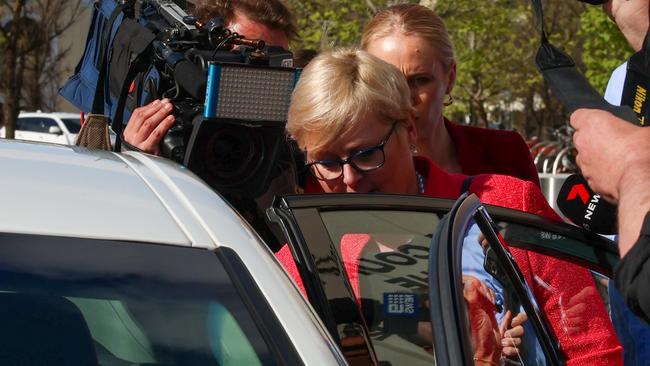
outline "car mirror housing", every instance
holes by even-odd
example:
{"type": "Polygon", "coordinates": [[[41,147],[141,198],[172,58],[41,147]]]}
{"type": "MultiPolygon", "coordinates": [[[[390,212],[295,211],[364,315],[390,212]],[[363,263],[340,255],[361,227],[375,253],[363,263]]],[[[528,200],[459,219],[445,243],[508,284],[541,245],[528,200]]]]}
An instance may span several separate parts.
{"type": "Polygon", "coordinates": [[[62,131],[60,127],[56,126],[50,126],[48,129],[48,133],[50,134],[61,135],[62,133],[62,131]]]}

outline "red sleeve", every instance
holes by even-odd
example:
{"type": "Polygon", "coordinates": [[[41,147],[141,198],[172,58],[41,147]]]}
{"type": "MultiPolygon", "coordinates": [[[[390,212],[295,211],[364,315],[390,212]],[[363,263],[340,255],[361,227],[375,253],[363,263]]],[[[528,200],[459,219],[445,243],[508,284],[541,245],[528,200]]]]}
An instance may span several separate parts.
{"type": "Polygon", "coordinates": [[[276,258],[280,261],[282,265],[288,273],[300,290],[303,296],[307,297],[305,288],[299,273],[298,269],[291,252],[288,244],[285,243],[279,251],[275,253],[276,258]]]}
{"type": "MultiPolygon", "coordinates": [[[[567,365],[572,366],[623,365],[622,348],[616,336],[603,302],[596,287],[591,273],[586,269],[568,262],[533,252],[512,248],[511,251],[522,271],[530,271],[527,279],[539,305],[560,342],[561,349],[567,358],[567,365]]],[[[559,216],[549,206],[539,189],[530,182],[525,182],[523,203],[524,211],[560,221],[559,216]]]]}

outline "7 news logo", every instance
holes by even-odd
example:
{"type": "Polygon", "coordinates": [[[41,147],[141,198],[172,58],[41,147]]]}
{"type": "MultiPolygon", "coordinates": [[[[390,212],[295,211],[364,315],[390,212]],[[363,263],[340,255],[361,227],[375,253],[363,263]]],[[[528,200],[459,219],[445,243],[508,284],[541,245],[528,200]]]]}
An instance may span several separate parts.
{"type": "Polygon", "coordinates": [[[580,183],[573,186],[567,195],[566,200],[569,201],[579,198],[583,204],[587,207],[584,217],[587,220],[592,220],[592,217],[597,205],[600,201],[600,195],[596,194],[590,193],[590,191],[584,184],[580,183]]]}

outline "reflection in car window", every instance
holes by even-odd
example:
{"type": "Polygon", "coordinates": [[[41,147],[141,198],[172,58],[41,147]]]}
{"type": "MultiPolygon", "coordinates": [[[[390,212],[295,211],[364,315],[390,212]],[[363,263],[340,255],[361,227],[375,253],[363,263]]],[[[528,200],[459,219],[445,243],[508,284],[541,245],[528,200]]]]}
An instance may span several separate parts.
{"type": "Polygon", "coordinates": [[[322,212],[322,218],[333,243],[339,243],[337,247],[352,287],[364,314],[378,360],[395,365],[430,365],[434,362],[429,313],[427,305],[428,290],[427,273],[427,261],[432,234],[441,218],[437,214],[420,212],[380,211],[340,211],[336,212],[322,212]]]}
{"type": "Polygon", "coordinates": [[[605,255],[579,240],[534,227],[509,223],[499,223],[499,229],[505,245],[511,245],[509,249],[524,274],[527,283],[533,291],[533,295],[536,301],[544,311],[546,321],[551,326],[556,337],[561,340],[561,348],[568,354],[570,349],[577,356],[593,364],[606,365],[622,364],[622,348],[608,313],[609,299],[606,280],[590,271],[585,266],[537,250],[557,247],[576,256],[585,258],[595,263],[606,260],[605,255]]]}
{"type": "Polygon", "coordinates": [[[133,364],[164,365],[275,365],[275,359],[217,256],[210,251],[149,244],[145,245],[63,238],[57,238],[4,234],[0,238],[0,288],[0,320],[3,326],[0,336],[3,347],[0,358],[9,356],[18,358],[27,357],[35,361],[26,364],[74,364],[129,365],[133,364]]]}
{"type": "Polygon", "coordinates": [[[547,365],[538,336],[528,319],[528,315],[522,306],[521,300],[517,295],[512,281],[505,273],[495,254],[489,246],[486,237],[475,223],[471,221],[465,232],[462,251],[462,268],[464,289],[468,289],[468,283],[471,282],[477,293],[469,304],[469,312],[468,317],[473,334],[481,334],[483,342],[474,341],[474,356],[478,359],[494,362],[511,362],[522,365],[547,365]],[[498,340],[497,344],[500,349],[500,358],[493,354],[495,351],[489,342],[491,337],[498,340]],[[493,332],[489,332],[485,327],[492,328],[493,332]]]}
{"type": "MultiPolygon", "coordinates": [[[[333,243],[338,243],[337,248],[354,292],[362,309],[378,359],[393,364],[430,365],[433,361],[431,325],[427,303],[428,297],[427,263],[432,237],[440,218],[438,214],[427,212],[414,212],[379,210],[372,211],[353,211],[321,212],[321,216],[333,243]]],[[[514,329],[504,328],[504,340],[517,343],[506,348],[495,355],[497,362],[511,362],[526,365],[545,365],[546,361],[535,332],[525,320],[525,314],[511,288],[511,284],[502,285],[496,278],[484,269],[485,256],[478,241],[480,232],[475,224],[468,233],[467,248],[463,248],[463,273],[489,286],[496,299],[492,307],[501,309],[493,314],[497,330],[507,319],[511,319],[520,314],[515,324],[522,323],[521,327],[514,329]],[[517,335],[521,328],[525,335],[517,335]]],[[[500,344],[502,339],[500,332],[498,338],[492,338],[500,344]]],[[[474,357],[482,356],[480,352],[475,352],[474,357]]]]}
{"type": "MultiPolygon", "coordinates": [[[[608,276],[598,272],[592,271],[592,276],[597,291],[608,313],[619,340],[623,348],[624,365],[645,365],[650,357],[650,326],[634,315],[625,303],[608,276]]],[[[501,233],[508,245],[532,249],[542,247],[546,249],[555,249],[564,253],[568,253],[583,259],[591,263],[604,263],[610,267],[619,260],[618,255],[609,251],[594,249],[601,248],[587,238],[580,240],[560,235],[534,227],[507,222],[502,222],[498,224],[501,233]]],[[[603,238],[597,237],[600,242],[603,238]]]]}
{"type": "Polygon", "coordinates": [[[80,118],[62,118],[62,120],[69,132],[74,134],[79,133],[79,132],[81,128],[80,122],[80,118]]]}

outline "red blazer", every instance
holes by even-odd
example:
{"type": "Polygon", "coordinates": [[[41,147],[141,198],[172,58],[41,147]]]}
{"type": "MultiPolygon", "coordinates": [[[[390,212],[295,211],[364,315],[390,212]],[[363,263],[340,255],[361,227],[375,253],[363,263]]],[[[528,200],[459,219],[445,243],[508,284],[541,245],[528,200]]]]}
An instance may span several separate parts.
{"type": "Polygon", "coordinates": [[[533,162],[530,150],[521,136],[516,131],[497,130],[461,125],[445,119],[445,126],[456,147],[459,161],[464,175],[495,174],[512,176],[532,182],[538,186],[540,186],[537,170],[533,162]]]}
{"type": "MultiPolygon", "coordinates": [[[[578,266],[546,256],[515,248],[509,248],[533,292],[540,308],[546,317],[561,345],[569,366],[623,365],[622,350],[605,308],[589,272],[578,266]]],[[[561,221],[559,217],[548,204],[538,187],[529,181],[525,181],[509,176],[484,174],[476,176],[469,187],[469,192],[477,194],[482,203],[518,210],[561,221]]],[[[457,199],[461,193],[461,187],[466,175],[447,173],[425,158],[415,157],[416,170],[426,177],[425,195],[438,198],[457,199]]],[[[357,268],[358,264],[357,260],[367,240],[363,240],[363,235],[357,236],[347,243],[341,243],[341,255],[355,295],[360,298],[357,268]]],[[[289,248],[286,244],[276,255],[288,272],[304,293],[304,287],[289,248]]]]}

